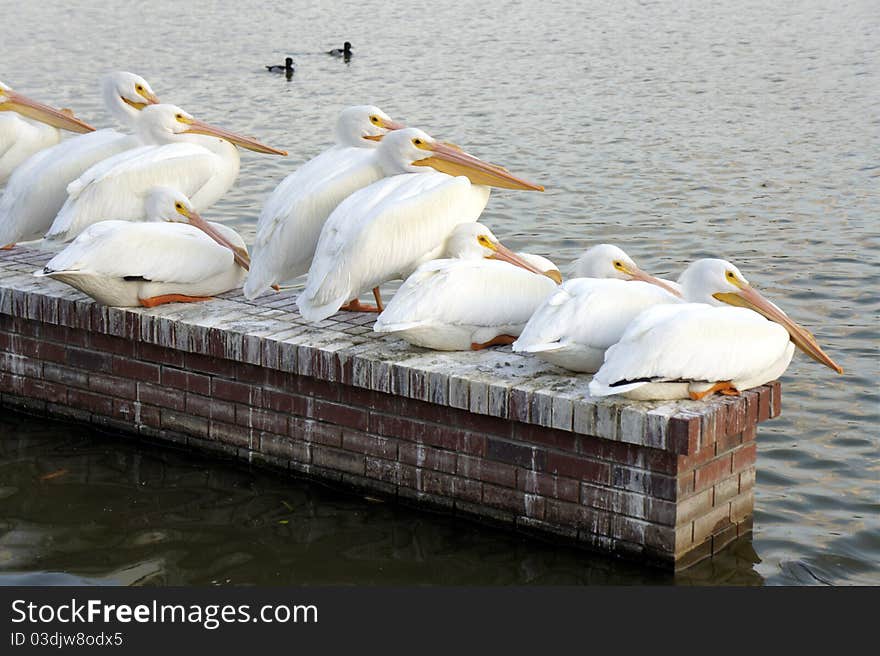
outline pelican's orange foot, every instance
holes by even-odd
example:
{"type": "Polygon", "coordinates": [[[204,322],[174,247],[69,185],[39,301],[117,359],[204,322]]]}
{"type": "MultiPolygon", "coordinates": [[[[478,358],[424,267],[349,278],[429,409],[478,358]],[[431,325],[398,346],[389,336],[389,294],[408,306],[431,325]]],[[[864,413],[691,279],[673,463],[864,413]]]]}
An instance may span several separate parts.
{"type": "Polygon", "coordinates": [[[281,290],[280,286],[276,284],[272,285],[271,284],[271,289],[272,289],[277,292],[280,292],[281,290]]]}
{"type": "Polygon", "coordinates": [[[516,341],[516,337],[508,335],[500,335],[484,343],[471,343],[471,350],[481,350],[492,346],[501,345],[509,345],[516,341]]]}
{"type": "Polygon", "coordinates": [[[380,308],[376,306],[362,303],[357,299],[353,299],[353,300],[339,308],[340,311],[363,312],[371,312],[375,313],[382,312],[380,308]]]}
{"type": "Polygon", "coordinates": [[[727,395],[739,395],[739,391],[734,387],[730,381],[726,381],[717,383],[708,389],[702,392],[696,392],[690,391],[689,395],[692,400],[700,400],[717,392],[727,395]]]}
{"type": "Polygon", "coordinates": [[[11,243],[4,246],[0,247],[0,250],[11,250],[15,247],[16,243],[11,243]]]}
{"type": "Polygon", "coordinates": [[[373,294],[376,302],[376,306],[381,313],[384,309],[381,296],[380,290],[378,286],[372,289],[373,294]]]}
{"type": "Polygon", "coordinates": [[[212,297],[191,296],[176,294],[169,294],[144,299],[140,299],[141,306],[149,308],[155,307],[159,305],[178,302],[181,303],[189,303],[207,301],[212,300],[212,297]]]}

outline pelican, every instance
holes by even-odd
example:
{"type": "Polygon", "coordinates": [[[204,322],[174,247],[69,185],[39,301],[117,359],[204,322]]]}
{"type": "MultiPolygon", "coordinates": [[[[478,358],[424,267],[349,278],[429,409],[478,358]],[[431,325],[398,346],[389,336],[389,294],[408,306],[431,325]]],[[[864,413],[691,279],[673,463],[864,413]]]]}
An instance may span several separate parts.
{"type": "Polygon", "coordinates": [[[552,364],[577,372],[596,372],[602,364],[606,349],[618,341],[629,322],[643,310],[656,304],[681,302],[677,285],[647,274],[619,247],[608,244],[600,244],[587,250],[576,263],[575,271],[585,276],[568,280],[539,306],[512,347],[515,352],[532,353],[552,364]]]}
{"type": "Polygon", "coordinates": [[[143,142],[152,144],[130,150],[98,163],[68,186],[68,197],[46,235],[46,239],[52,241],[67,241],[75,237],[91,224],[107,219],[141,221],[146,218],[145,194],[152,186],[170,186],[184,193],[198,211],[208,208],[232,186],[239,172],[239,155],[235,144],[256,152],[286,155],[286,152],[266,146],[251,138],[241,136],[198,120],[177,106],[168,104],[157,104],[144,109],[137,126],[139,136],[143,142]]]}
{"type": "MultiPolygon", "coordinates": [[[[67,139],[56,145],[38,152],[26,160],[13,172],[0,199],[0,245],[12,245],[19,241],[35,239],[43,236],[67,198],[66,186],[98,161],[139,145],[137,137],[123,134],[111,129],[104,129],[67,139]]],[[[129,129],[133,129],[141,110],[148,105],[157,103],[158,99],[148,83],[142,77],[126,72],[117,72],[102,77],[101,84],[104,104],[110,114],[129,129]]]]}
{"type": "Polygon", "coordinates": [[[419,129],[408,128],[388,133],[380,143],[377,157],[387,177],[352,194],[333,211],[322,229],[305,289],[296,299],[302,316],[310,321],[320,321],[335,313],[348,301],[344,309],[378,311],[382,309],[379,285],[392,279],[404,279],[422,263],[440,256],[449,233],[460,223],[476,221],[488,201],[491,186],[518,189],[544,190],[541,186],[521,180],[501,167],[484,162],[453,145],[437,141],[419,129]],[[357,302],[359,294],[372,289],[377,304],[374,309],[357,302]]]}
{"type": "Polygon", "coordinates": [[[61,130],[83,133],[94,131],[93,127],[78,119],[68,110],[57,110],[14,91],[4,83],[0,81],[0,184],[4,183],[19,164],[35,153],[58,143],[61,138],[61,130]]]}
{"type": "Polygon", "coordinates": [[[196,302],[238,287],[243,281],[248,264],[245,243],[235,231],[225,226],[202,219],[185,196],[176,189],[157,187],[149,191],[146,202],[150,221],[141,223],[110,220],[91,225],[34,276],[57,279],[85,293],[104,305],[123,307],[141,306],[148,307],[174,302],[196,302]]]}
{"type": "MultiPolygon", "coordinates": [[[[445,258],[427,262],[418,267],[406,280],[379,316],[374,326],[374,332],[398,335],[411,344],[437,350],[478,350],[495,345],[510,344],[520,332],[539,304],[556,289],[556,280],[545,272],[546,260],[537,267],[522,255],[514,253],[501,244],[492,232],[481,223],[464,223],[457,226],[446,239],[445,258]]],[[[548,269],[555,269],[551,262],[548,269]]]]}
{"type": "Polygon", "coordinates": [[[252,254],[252,266],[244,288],[245,296],[250,299],[308,272],[324,222],[337,205],[352,193],[381,179],[384,175],[376,157],[377,146],[386,132],[404,127],[375,106],[365,105],[346,108],[339,115],[335,129],[335,145],[307,162],[284,179],[268,197],[260,214],[252,254]]]}
{"type": "Polygon", "coordinates": [[[627,327],[618,343],[608,349],[604,363],[589,385],[591,396],[621,394],[634,399],[701,399],[716,392],[733,395],[776,379],[788,368],[796,346],[812,358],[840,373],[844,372],[820,347],[812,334],[789,318],[783,311],[752,288],[737,268],[726,260],[704,259],[692,263],[679,278],[687,303],[657,305],[639,314],[627,327]]]}

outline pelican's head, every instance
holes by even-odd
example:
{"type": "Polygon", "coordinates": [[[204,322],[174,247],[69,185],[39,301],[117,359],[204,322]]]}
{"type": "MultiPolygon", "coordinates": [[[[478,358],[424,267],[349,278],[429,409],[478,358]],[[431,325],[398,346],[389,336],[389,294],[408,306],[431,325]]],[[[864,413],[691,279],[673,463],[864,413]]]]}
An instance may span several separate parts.
{"type": "Polygon", "coordinates": [[[495,236],[490,229],[480,223],[469,222],[457,225],[447,238],[445,245],[445,253],[448,258],[473,259],[483,258],[504,261],[537,274],[546,275],[558,283],[557,278],[535,266],[521,256],[504,246],[495,236]]]}
{"type": "Polygon", "coordinates": [[[389,131],[401,129],[404,125],[394,121],[384,112],[376,106],[370,105],[359,105],[346,108],[340,112],[335,128],[336,142],[340,145],[352,147],[375,147],[389,131]]]}
{"type": "Polygon", "coordinates": [[[219,244],[231,250],[236,263],[244,269],[249,270],[250,260],[246,249],[234,244],[213,225],[203,219],[193,207],[186,195],[174,188],[158,186],[153,188],[148,192],[146,200],[146,209],[148,220],[185,223],[201,230],[219,244]]]}
{"type": "Polygon", "coordinates": [[[509,173],[505,168],[485,162],[465,152],[456,145],[438,141],[420,129],[414,128],[407,128],[388,133],[380,143],[379,154],[380,164],[388,175],[425,172],[427,167],[452,176],[466,176],[473,184],[513,189],[522,189],[544,191],[543,186],[528,182],[509,173]]]}
{"type": "Polygon", "coordinates": [[[163,144],[178,141],[186,141],[186,135],[195,134],[212,136],[253,151],[263,153],[283,155],[288,153],[265,145],[252,138],[243,136],[209,124],[195,118],[189,113],[177,106],[169,104],[158,104],[147,107],[142,111],[137,124],[137,130],[140,137],[145,143],[154,143],[163,144]]]}
{"type": "Polygon", "coordinates": [[[681,296],[680,292],[668,283],[647,273],[638,267],[632,258],[620,248],[611,244],[599,244],[588,249],[575,263],[575,276],[580,277],[631,280],[637,280],[657,285],[676,296],[681,296]]]}
{"type": "Polygon", "coordinates": [[[89,132],[95,130],[92,126],[76,118],[70,110],[59,110],[43,104],[15,91],[7,85],[0,81],[0,111],[13,111],[23,116],[57,128],[79,133],[89,132]]]}
{"type": "Polygon", "coordinates": [[[821,348],[812,334],[789,318],[780,308],[764,297],[751,286],[736,266],[725,260],[719,259],[702,259],[694,262],[683,272],[679,279],[686,300],[690,302],[705,303],[718,306],[726,304],[751,309],[771,321],[778,323],[788,331],[794,344],[810,357],[840,373],[844,371],[821,348]]]}
{"type": "Polygon", "coordinates": [[[150,105],[160,103],[159,99],[145,79],[133,73],[120,71],[104,75],[101,80],[102,92],[105,104],[109,112],[119,121],[128,127],[138,115],[139,111],[150,105]]]}

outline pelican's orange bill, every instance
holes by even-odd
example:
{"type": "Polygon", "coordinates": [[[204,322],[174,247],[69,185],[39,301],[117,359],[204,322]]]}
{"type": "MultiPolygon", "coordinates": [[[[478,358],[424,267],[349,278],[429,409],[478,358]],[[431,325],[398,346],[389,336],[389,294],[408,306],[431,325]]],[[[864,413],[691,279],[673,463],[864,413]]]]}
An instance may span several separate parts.
{"type": "Polygon", "coordinates": [[[544,187],[540,185],[526,181],[512,174],[503,167],[485,162],[454,145],[441,142],[425,143],[419,147],[434,153],[430,156],[413,162],[417,166],[429,166],[440,172],[453,176],[466,176],[473,184],[512,189],[544,191],[544,187]]]}
{"type": "Polygon", "coordinates": [[[225,140],[249,150],[261,153],[281,155],[286,156],[288,152],[267,146],[250,137],[246,137],[224,129],[217,127],[196,119],[191,120],[189,129],[185,132],[214,136],[225,140]]]}
{"type": "Polygon", "coordinates": [[[6,98],[0,105],[0,111],[14,111],[24,116],[57,128],[79,133],[86,133],[96,130],[92,126],[78,119],[68,110],[59,110],[31,99],[24,95],[11,90],[7,90],[2,93],[6,98]]]}

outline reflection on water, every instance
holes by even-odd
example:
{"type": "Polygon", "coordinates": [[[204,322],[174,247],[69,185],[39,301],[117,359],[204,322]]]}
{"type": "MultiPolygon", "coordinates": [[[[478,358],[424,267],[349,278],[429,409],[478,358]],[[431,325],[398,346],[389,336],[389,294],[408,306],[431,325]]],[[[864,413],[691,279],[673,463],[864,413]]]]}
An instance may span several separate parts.
{"type": "MultiPolygon", "coordinates": [[[[0,1],[4,30],[3,80],[38,98],[67,107],[98,127],[108,125],[95,89],[98,73],[123,67],[145,75],[160,95],[201,117],[289,151],[287,159],[243,153],[239,183],[205,215],[235,225],[250,240],[261,203],[283,176],[327,145],[336,112],[345,105],[375,102],[388,113],[547,186],[545,194],[495,191],[482,219],[511,247],[549,255],[564,266],[590,243],[619,242],[645,269],[674,275],[696,256],[724,256],[736,262],[752,283],[809,328],[847,373],[839,377],[799,354],[783,379],[783,416],[763,426],[759,438],[755,571],[771,583],[880,583],[880,479],[877,333],[880,231],[878,193],[880,122],[876,110],[880,16],[872,1],[773,3],[749,0],[725,3],[575,2],[522,3],[486,0],[475,13],[470,5],[400,3],[391,14],[380,0],[349,2],[215,3],[209,13],[168,0],[110,8],[103,2],[77,2],[75,12],[62,5],[0,1]],[[291,55],[298,65],[292,81],[266,72],[262,65],[291,55]],[[357,52],[348,63],[324,54],[345,38],[357,52]]],[[[473,540],[484,561],[503,557],[476,537],[438,529],[411,550],[445,553],[456,540],[473,540]]],[[[407,536],[423,519],[351,502],[353,531],[373,534],[356,520],[377,512],[407,536]]],[[[212,482],[185,469],[193,504],[222,499],[212,482]]],[[[222,570],[246,569],[250,551],[243,547],[222,570]]],[[[436,562],[410,570],[411,579],[434,580],[436,562]]],[[[484,563],[468,568],[452,560],[448,569],[467,581],[484,563]]],[[[198,546],[207,559],[214,548],[210,530],[198,546]]],[[[111,533],[102,548],[109,563],[117,548],[111,533]]],[[[25,513],[17,531],[46,519],[25,513]]],[[[59,572],[77,569],[65,556],[53,562],[59,572]]],[[[313,558],[311,574],[321,578],[321,558],[313,558]]],[[[61,478],[44,482],[47,490],[67,483],[61,478]]],[[[159,544],[176,544],[175,537],[162,535],[159,544]]]]}

